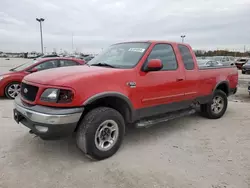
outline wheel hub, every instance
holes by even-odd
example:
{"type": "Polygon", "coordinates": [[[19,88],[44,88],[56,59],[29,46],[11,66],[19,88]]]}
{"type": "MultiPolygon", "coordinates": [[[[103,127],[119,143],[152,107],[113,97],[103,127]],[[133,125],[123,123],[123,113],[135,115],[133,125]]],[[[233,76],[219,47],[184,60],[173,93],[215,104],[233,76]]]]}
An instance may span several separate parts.
{"type": "Polygon", "coordinates": [[[20,89],[20,84],[13,84],[9,86],[7,92],[10,97],[14,98],[20,93],[21,87],[20,89]]]}
{"type": "Polygon", "coordinates": [[[100,124],[96,132],[95,137],[95,144],[98,149],[102,151],[106,151],[112,148],[116,142],[118,138],[119,132],[118,126],[116,122],[113,120],[107,120],[100,124]]]}
{"type": "Polygon", "coordinates": [[[106,128],[105,129],[101,131],[101,139],[103,140],[107,140],[108,138],[111,134],[111,133],[110,129],[106,128]]]}
{"type": "Polygon", "coordinates": [[[215,98],[214,96],[213,102],[211,106],[212,112],[216,114],[220,113],[223,109],[224,107],[224,101],[222,97],[220,96],[216,96],[215,98]]]}

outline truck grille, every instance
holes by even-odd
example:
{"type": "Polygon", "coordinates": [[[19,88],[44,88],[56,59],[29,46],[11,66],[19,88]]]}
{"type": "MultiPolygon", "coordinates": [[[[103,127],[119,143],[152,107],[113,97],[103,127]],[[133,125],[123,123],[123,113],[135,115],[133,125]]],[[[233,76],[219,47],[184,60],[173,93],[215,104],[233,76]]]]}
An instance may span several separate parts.
{"type": "Polygon", "coordinates": [[[23,83],[21,83],[21,94],[23,98],[27,100],[32,102],[35,101],[36,96],[39,88],[38,87],[23,83]]]}

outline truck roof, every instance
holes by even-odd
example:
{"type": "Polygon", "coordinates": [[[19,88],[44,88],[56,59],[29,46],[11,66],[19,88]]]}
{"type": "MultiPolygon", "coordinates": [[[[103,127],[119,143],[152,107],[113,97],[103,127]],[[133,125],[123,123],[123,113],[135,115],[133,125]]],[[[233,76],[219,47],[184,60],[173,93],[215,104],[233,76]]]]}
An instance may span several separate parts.
{"type": "Polygon", "coordinates": [[[174,44],[178,44],[187,45],[189,44],[178,42],[169,41],[161,40],[138,40],[136,41],[130,41],[115,43],[115,44],[130,43],[142,42],[153,43],[163,43],[174,44]]]}

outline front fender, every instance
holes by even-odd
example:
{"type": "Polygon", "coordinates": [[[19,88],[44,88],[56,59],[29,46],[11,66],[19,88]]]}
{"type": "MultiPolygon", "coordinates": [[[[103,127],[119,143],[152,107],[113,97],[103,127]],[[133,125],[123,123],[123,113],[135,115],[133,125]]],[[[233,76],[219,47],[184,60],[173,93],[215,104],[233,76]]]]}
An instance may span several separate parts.
{"type": "Polygon", "coordinates": [[[108,92],[102,92],[94,95],[90,97],[82,103],[82,106],[86,106],[91,104],[100,99],[108,97],[113,97],[121,99],[124,102],[122,103],[127,105],[126,106],[129,111],[128,116],[126,116],[126,118],[129,122],[133,122],[136,118],[136,112],[131,101],[130,101],[129,97],[119,92],[110,92],[106,91],[108,92]]]}

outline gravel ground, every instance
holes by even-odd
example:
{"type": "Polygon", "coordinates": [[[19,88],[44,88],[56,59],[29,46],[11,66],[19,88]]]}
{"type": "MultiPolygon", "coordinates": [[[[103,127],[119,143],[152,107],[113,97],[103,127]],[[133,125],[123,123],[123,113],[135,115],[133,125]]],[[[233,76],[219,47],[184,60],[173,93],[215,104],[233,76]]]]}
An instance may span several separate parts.
{"type": "MultiPolygon", "coordinates": [[[[58,141],[44,141],[28,133],[28,129],[21,125],[16,124],[12,118],[12,113],[13,101],[0,98],[0,188],[17,188],[22,187],[29,188],[40,187],[38,188],[85,187],[117,188],[122,187],[127,188],[131,187],[156,188],[187,188],[191,187],[204,188],[250,188],[250,182],[250,98],[245,88],[246,80],[250,80],[250,75],[240,75],[240,86],[242,86],[236,96],[230,98],[229,107],[224,117],[218,120],[208,120],[195,115],[172,121],[166,124],[157,125],[147,129],[129,129],[122,146],[116,155],[106,160],[98,162],[93,162],[88,159],[76,148],[74,137],[58,141]]],[[[6,61],[0,58],[0,72],[4,72],[14,65],[19,64],[22,60],[14,60],[6,61]]]]}

